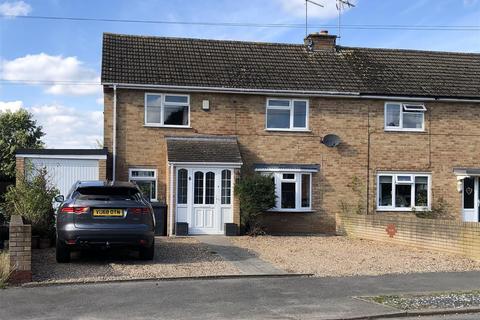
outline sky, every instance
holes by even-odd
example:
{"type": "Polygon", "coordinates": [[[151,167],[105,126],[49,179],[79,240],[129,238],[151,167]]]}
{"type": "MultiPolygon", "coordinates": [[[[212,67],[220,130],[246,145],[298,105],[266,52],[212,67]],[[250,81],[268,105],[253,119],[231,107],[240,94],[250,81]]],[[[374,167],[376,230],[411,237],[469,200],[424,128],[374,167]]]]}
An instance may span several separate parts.
{"type": "MultiPolygon", "coordinates": [[[[302,43],[305,35],[304,27],[286,28],[211,26],[172,24],[32,19],[38,16],[186,22],[212,22],[303,25],[305,21],[305,0],[23,0],[0,0],[0,112],[13,111],[24,108],[31,112],[46,133],[44,140],[48,148],[95,148],[102,142],[103,130],[103,98],[100,80],[102,33],[108,32],[128,34],[293,43],[302,43]]],[[[480,53],[480,0],[350,0],[356,7],[343,9],[340,45],[345,46],[395,48],[471,52],[480,53]],[[471,26],[466,30],[413,30],[352,28],[348,25],[407,26],[471,26]]],[[[324,8],[309,4],[309,32],[327,29],[332,34],[338,34],[336,0],[314,0],[324,8]]]]}

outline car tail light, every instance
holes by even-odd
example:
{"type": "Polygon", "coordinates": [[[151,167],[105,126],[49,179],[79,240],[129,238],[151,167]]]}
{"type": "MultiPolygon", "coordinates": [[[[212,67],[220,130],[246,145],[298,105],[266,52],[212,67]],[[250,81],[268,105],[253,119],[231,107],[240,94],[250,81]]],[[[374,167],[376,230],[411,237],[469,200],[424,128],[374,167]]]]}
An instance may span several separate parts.
{"type": "Polygon", "coordinates": [[[89,208],[87,207],[63,207],[61,210],[62,213],[74,213],[79,215],[87,212],[89,208]]]}
{"type": "Polygon", "coordinates": [[[146,207],[142,208],[130,208],[129,207],[128,212],[135,214],[148,214],[150,213],[150,209],[146,207]]]}

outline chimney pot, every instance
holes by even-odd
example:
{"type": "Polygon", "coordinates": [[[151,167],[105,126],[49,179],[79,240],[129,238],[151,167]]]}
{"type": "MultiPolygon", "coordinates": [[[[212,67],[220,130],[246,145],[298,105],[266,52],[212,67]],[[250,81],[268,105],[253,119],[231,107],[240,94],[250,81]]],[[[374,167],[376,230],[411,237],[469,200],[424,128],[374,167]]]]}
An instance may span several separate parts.
{"type": "Polygon", "coordinates": [[[336,45],[336,41],[337,35],[330,35],[327,30],[320,30],[322,31],[309,34],[304,40],[306,46],[309,51],[331,51],[335,50],[336,45]]]}

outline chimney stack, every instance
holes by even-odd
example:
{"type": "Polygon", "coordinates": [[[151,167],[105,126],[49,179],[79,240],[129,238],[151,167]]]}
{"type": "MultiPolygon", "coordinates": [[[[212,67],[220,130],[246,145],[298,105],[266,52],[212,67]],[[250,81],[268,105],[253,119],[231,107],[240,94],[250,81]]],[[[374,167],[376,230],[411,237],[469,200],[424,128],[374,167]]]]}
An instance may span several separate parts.
{"type": "Polygon", "coordinates": [[[336,41],[337,35],[329,35],[328,30],[322,30],[322,31],[314,33],[309,34],[304,40],[304,42],[307,47],[308,51],[331,51],[335,50],[336,45],[336,41]]]}

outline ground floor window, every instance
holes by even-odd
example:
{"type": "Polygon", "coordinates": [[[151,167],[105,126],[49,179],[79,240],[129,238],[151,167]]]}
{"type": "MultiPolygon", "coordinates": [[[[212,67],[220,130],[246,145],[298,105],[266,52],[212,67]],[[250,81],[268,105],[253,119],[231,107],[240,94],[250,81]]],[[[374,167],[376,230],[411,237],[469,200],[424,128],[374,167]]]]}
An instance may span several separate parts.
{"type": "Polygon", "coordinates": [[[145,197],[151,201],[157,201],[157,170],[153,169],[148,169],[131,168],[129,171],[129,181],[136,183],[142,192],[145,197]]]}
{"type": "Polygon", "coordinates": [[[413,209],[426,209],[430,208],[431,178],[430,174],[418,173],[379,173],[377,177],[377,210],[389,210],[408,211],[413,209]]]}
{"type": "Polygon", "coordinates": [[[311,173],[307,172],[266,172],[263,174],[272,176],[275,186],[277,199],[276,200],[276,207],[271,209],[274,211],[311,211],[312,207],[311,205],[312,197],[312,184],[311,173]]]}

